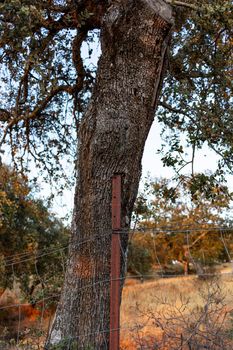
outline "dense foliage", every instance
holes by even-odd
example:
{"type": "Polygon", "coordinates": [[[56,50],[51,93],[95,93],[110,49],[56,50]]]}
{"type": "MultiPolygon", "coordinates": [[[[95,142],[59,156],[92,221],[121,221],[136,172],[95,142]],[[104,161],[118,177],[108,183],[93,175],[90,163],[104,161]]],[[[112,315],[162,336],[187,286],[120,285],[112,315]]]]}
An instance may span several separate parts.
{"type": "MultiPolygon", "coordinates": [[[[101,27],[101,16],[112,1],[101,1],[61,0],[48,1],[40,0],[5,0],[0,3],[0,85],[1,103],[0,107],[1,139],[0,144],[4,148],[7,143],[11,149],[11,154],[17,165],[26,160],[33,160],[37,164],[41,164],[43,173],[48,173],[58,179],[62,185],[67,183],[64,158],[71,162],[76,153],[76,134],[81,116],[85,110],[95,78],[95,70],[89,58],[93,58],[93,39],[98,40],[95,30],[101,27]],[[59,171],[62,171],[64,181],[59,178],[59,171]]],[[[232,141],[233,119],[231,105],[232,99],[231,95],[232,61],[231,49],[232,43],[232,1],[211,0],[193,1],[184,1],[182,6],[176,6],[183,2],[170,1],[176,13],[176,21],[167,64],[168,72],[161,95],[158,118],[164,127],[163,133],[164,143],[161,150],[164,164],[175,168],[178,174],[186,165],[191,165],[192,180],[195,186],[208,193],[209,182],[224,177],[224,173],[232,170],[232,141]],[[194,160],[196,151],[206,143],[220,155],[219,165],[215,175],[202,181],[195,176],[194,160]],[[184,154],[187,146],[191,148],[189,155],[184,154]]],[[[24,169],[29,164],[24,162],[24,169]]]]}
{"type": "Polygon", "coordinates": [[[130,243],[129,252],[129,272],[142,273],[148,272],[154,267],[160,268],[163,267],[164,271],[176,261],[181,271],[188,272],[189,264],[191,264],[198,273],[203,272],[202,266],[215,265],[221,262],[229,261],[230,257],[228,251],[230,251],[233,243],[232,218],[229,205],[231,200],[225,196],[224,188],[213,188],[212,190],[215,194],[214,199],[199,198],[197,201],[191,201],[190,194],[185,187],[181,186],[174,188],[172,182],[166,179],[157,179],[146,183],[144,193],[139,195],[135,206],[134,217],[136,221],[136,225],[135,232],[130,243]],[[169,193],[173,191],[173,196],[169,193]]]}
{"type": "MultiPolygon", "coordinates": [[[[75,3],[70,1],[42,1],[29,1],[9,0],[0,3],[0,92],[1,96],[0,119],[3,127],[1,133],[1,146],[8,144],[11,150],[11,155],[16,167],[20,166],[20,162],[24,162],[24,169],[28,168],[34,164],[39,165],[44,176],[49,174],[55,180],[59,180],[60,185],[65,186],[71,179],[66,176],[65,168],[67,163],[76,155],[76,132],[78,127],[80,115],[86,105],[86,99],[93,84],[92,65],[86,67],[81,58],[80,50],[84,39],[92,42],[93,32],[87,38],[87,29],[79,29],[89,16],[87,12],[76,13],[75,3]],[[64,175],[59,179],[59,171],[64,175]],[[26,165],[25,160],[33,162],[26,165]]],[[[87,57],[91,53],[90,49],[87,57]]]]}
{"type": "MultiPolygon", "coordinates": [[[[164,164],[175,168],[177,172],[188,165],[193,179],[194,186],[208,190],[209,183],[213,182],[213,178],[222,179],[225,171],[232,173],[233,136],[232,131],[233,124],[232,101],[232,30],[233,26],[232,1],[215,0],[198,2],[196,11],[183,22],[177,22],[177,30],[173,35],[168,63],[168,74],[165,80],[158,116],[164,127],[162,133],[164,141],[162,147],[164,164]],[[215,174],[210,177],[208,182],[206,177],[202,179],[196,176],[194,162],[196,151],[202,148],[205,143],[219,155],[219,163],[215,174]]],[[[182,13],[187,13],[185,7],[182,13]]]]}
{"type": "Polygon", "coordinates": [[[33,198],[26,178],[18,175],[12,170],[5,166],[1,166],[0,169],[0,286],[3,290],[6,288],[13,288],[14,283],[19,283],[21,289],[27,297],[33,299],[54,291],[57,293],[62,282],[62,277],[64,266],[64,258],[68,242],[69,230],[51,213],[46,205],[41,200],[33,198]]]}

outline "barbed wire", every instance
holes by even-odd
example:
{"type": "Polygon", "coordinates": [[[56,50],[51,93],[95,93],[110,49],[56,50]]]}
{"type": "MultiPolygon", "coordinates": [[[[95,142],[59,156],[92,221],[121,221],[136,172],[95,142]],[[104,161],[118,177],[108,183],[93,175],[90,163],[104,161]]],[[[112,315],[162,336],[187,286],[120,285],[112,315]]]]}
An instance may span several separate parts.
{"type": "MultiPolygon", "coordinates": [[[[25,250],[24,252],[10,255],[8,255],[5,257],[5,261],[10,262],[11,259],[18,258],[24,258],[28,256],[33,255],[39,254],[45,252],[50,252],[48,251],[55,249],[53,248],[45,248],[35,251],[31,251],[25,250]]],[[[61,248],[66,247],[69,245],[67,244],[65,245],[59,245],[58,248],[61,248]]]]}
{"type": "MultiPolygon", "coordinates": [[[[153,281],[167,280],[176,278],[187,279],[187,277],[192,278],[216,277],[220,277],[233,276],[233,271],[231,272],[209,273],[202,273],[198,274],[192,273],[187,276],[188,275],[177,274],[173,274],[169,275],[169,274],[164,275],[156,274],[148,274],[132,275],[128,275],[124,277],[117,278],[111,279],[113,278],[105,279],[89,284],[85,285],[80,288],[78,288],[77,292],[80,291],[87,289],[96,285],[107,283],[109,283],[112,281],[132,280],[137,279],[141,280],[143,278],[144,281],[148,281],[149,283],[153,281]]],[[[44,301],[50,301],[48,300],[58,299],[61,295],[61,293],[58,293],[47,297],[46,296],[36,301],[33,301],[33,303],[19,303],[0,306],[0,310],[2,310],[12,308],[32,306],[39,305],[44,301]]]]}
{"type": "Polygon", "coordinates": [[[220,231],[225,232],[230,231],[228,232],[233,232],[233,227],[223,227],[219,226],[219,227],[210,226],[208,227],[204,227],[190,228],[184,227],[186,228],[181,227],[180,229],[171,229],[171,227],[166,227],[162,228],[158,227],[152,228],[145,228],[141,227],[136,230],[136,233],[186,233],[184,234],[189,233],[201,231],[211,231],[220,231]]]}
{"type": "Polygon", "coordinates": [[[8,267],[14,265],[22,264],[23,263],[34,260],[37,260],[43,257],[51,255],[62,250],[68,249],[66,248],[69,246],[66,246],[62,248],[58,248],[50,251],[50,252],[38,255],[36,253],[35,255],[31,254],[31,256],[26,259],[24,259],[17,261],[8,262],[3,266],[8,267]]]}
{"type": "MultiPolygon", "coordinates": [[[[100,238],[100,235],[94,235],[90,237],[82,240],[78,238],[71,240],[68,244],[57,246],[59,247],[48,249],[44,249],[33,252],[27,252],[24,253],[22,258],[20,258],[17,262],[13,259],[18,258],[18,254],[13,255],[9,256],[12,258],[8,259],[9,257],[8,255],[4,260],[5,266],[9,266],[32,260],[36,258],[37,259],[55,253],[53,252],[58,252],[58,251],[67,249],[70,245],[75,244],[82,245],[91,242],[97,238],[100,238]]],[[[109,232],[105,234],[101,235],[101,237],[110,237],[110,236],[109,232]]]]}
{"type": "MultiPolygon", "coordinates": [[[[5,263],[5,267],[12,267],[13,279],[17,279],[17,275],[14,269],[14,265],[25,263],[29,261],[33,261],[35,273],[39,281],[41,290],[41,298],[32,302],[20,303],[14,303],[0,306],[0,311],[14,309],[18,309],[18,316],[17,327],[16,345],[19,349],[22,333],[23,317],[24,307],[39,307],[40,312],[39,316],[40,320],[38,324],[38,334],[37,338],[39,344],[43,339],[42,334],[44,330],[44,321],[46,309],[51,302],[56,305],[62,293],[52,293],[50,296],[45,293],[47,286],[53,283],[54,276],[44,278],[40,273],[38,267],[39,260],[46,256],[59,253],[57,258],[61,260],[64,276],[65,270],[64,251],[68,248],[69,244],[74,243],[77,245],[84,245],[102,237],[111,237],[110,231],[100,236],[94,235],[82,240],[76,238],[72,240],[67,244],[52,248],[39,250],[36,252],[25,252],[8,256],[5,263]]],[[[154,263],[161,269],[151,273],[138,273],[137,275],[129,274],[118,279],[108,278],[99,279],[98,271],[93,270],[93,275],[91,283],[88,282],[77,289],[77,294],[86,289],[102,288],[102,284],[106,289],[112,281],[139,280],[140,282],[149,281],[162,281],[160,280],[188,277],[179,273],[169,274],[166,270],[163,263],[160,259],[157,253],[157,245],[156,240],[158,237],[154,228],[145,230],[137,230],[134,232],[143,235],[152,233],[155,260],[154,263]]],[[[214,232],[220,241],[228,259],[231,263],[231,255],[230,248],[224,236],[227,231],[231,233],[233,228],[217,226],[213,227],[195,228],[187,230],[177,230],[171,231],[178,234],[181,233],[185,234],[184,239],[185,237],[189,248],[193,240],[189,233],[206,232],[206,235],[210,235],[214,232]]],[[[233,270],[230,272],[223,271],[210,273],[204,271],[197,274],[189,274],[190,278],[202,278],[219,277],[224,278],[233,276],[233,270]]],[[[108,328],[94,332],[81,335],[70,339],[77,339],[80,337],[91,336],[97,334],[106,334],[110,331],[108,328]]],[[[192,250],[188,249],[189,258],[196,271],[199,269],[195,266],[196,260],[192,254],[192,250]]],[[[120,247],[124,265],[128,265],[120,239],[120,247]]],[[[170,227],[166,232],[163,227],[162,233],[167,234],[171,233],[170,227]]],[[[87,250],[91,257],[91,250],[87,250]]],[[[145,282],[144,289],[148,285],[145,282]]],[[[124,230],[119,232],[126,233],[124,230]]],[[[126,232],[130,234],[133,231],[126,232]]],[[[0,319],[0,327],[1,325],[1,317],[0,319]]],[[[121,326],[119,329],[122,330],[121,326]]],[[[132,327],[127,328],[132,329],[132,327]]]]}
{"type": "MultiPolygon", "coordinates": [[[[45,256],[47,256],[68,248],[71,244],[76,243],[79,245],[87,243],[92,241],[97,238],[104,237],[110,237],[110,233],[107,233],[103,235],[94,235],[87,239],[81,240],[77,238],[72,240],[67,244],[58,246],[57,248],[44,249],[33,252],[34,251],[25,251],[25,253],[21,253],[8,256],[4,257],[4,266],[9,266],[19,264],[30,261],[35,259],[39,259],[45,256]],[[18,258],[17,262],[14,260],[18,258]]],[[[233,227],[224,227],[218,226],[220,227],[207,227],[187,229],[180,228],[179,230],[174,230],[156,227],[157,228],[139,228],[134,231],[128,230],[123,232],[130,234],[146,234],[165,233],[169,234],[174,233],[181,233],[185,234],[189,233],[207,231],[211,230],[215,231],[219,231],[219,234],[221,234],[228,231],[233,233],[233,227]]]]}

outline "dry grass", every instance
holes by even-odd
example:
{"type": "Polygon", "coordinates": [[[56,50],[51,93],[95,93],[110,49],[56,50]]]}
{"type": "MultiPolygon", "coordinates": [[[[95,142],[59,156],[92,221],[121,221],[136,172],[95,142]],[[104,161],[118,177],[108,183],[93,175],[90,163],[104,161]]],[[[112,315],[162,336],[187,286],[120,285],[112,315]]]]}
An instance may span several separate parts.
{"type": "MultiPolygon", "coordinates": [[[[121,350],[150,350],[154,349],[164,350],[179,349],[184,350],[189,349],[196,350],[195,346],[190,348],[183,346],[182,348],[167,346],[156,347],[155,343],[160,341],[164,334],[160,326],[156,326],[155,318],[164,314],[170,310],[175,311],[180,310],[182,314],[183,319],[188,318],[199,308],[203,308],[203,298],[202,294],[206,287],[212,283],[211,281],[204,281],[194,276],[189,276],[185,277],[177,277],[141,282],[137,280],[127,280],[126,284],[123,290],[123,295],[121,309],[121,350]],[[149,345],[156,338],[153,347],[149,345]]],[[[231,275],[226,275],[222,274],[218,280],[218,284],[221,288],[221,295],[225,297],[224,306],[218,309],[224,316],[226,311],[233,309],[233,298],[232,294],[233,286],[233,279],[231,275]]],[[[41,316],[37,309],[30,307],[21,308],[21,326],[25,328],[36,328],[41,316]]],[[[8,320],[11,324],[9,328],[13,328],[17,331],[18,317],[18,308],[14,308],[8,320]]],[[[28,349],[39,349],[39,344],[34,341],[32,335],[24,340],[32,342],[28,349]]],[[[185,323],[176,320],[175,324],[171,331],[180,332],[185,323]]],[[[43,329],[47,330],[49,318],[47,314],[43,329]]],[[[9,300],[9,295],[4,303],[12,304],[14,300],[9,300]]],[[[214,349],[227,350],[229,348],[213,348],[214,349]]],[[[11,347],[8,349],[16,349],[16,347],[11,347]]],[[[39,337],[35,333],[35,339],[39,337]]],[[[233,349],[232,345],[229,349],[233,349]]],[[[163,324],[164,318],[161,322],[163,324]]]]}
{"type": "MultiPolygon", "coordinates": [[[[142,349],[150,349],[140,342],[141,338],[148,339],[160,339],[163,334],[161,327],[155,327],[155,314],[160,316],[172,309],[178,310],[182,310],[183,315],[179,317],[190,317],[194,311],[203,307],[203,294],[206,289],[212,282],[208,281],[203,281],[192,275],[187,277],[180,277],[163,279],[142,283],[133,280],[129,280],[124,289],[121,310],[121,324],[122,328],[121,335],[121,349],[129,350],[142,349]]],[[[219,278],[218,283],[221,288],[221,295],[225,296],[224,307],[218,312],[224,312],[233,309],[233,298],[232,294],[233,286],[233,281],[232,276],[222,275],[219,278]]],[[[167,347],[159,348],[161,350],[165,350],[167,347]]],[[[177,324],[182,322],[176,320],[177,324]]],[[[182,350],[187,349],[183,346],[182,350]]]]}

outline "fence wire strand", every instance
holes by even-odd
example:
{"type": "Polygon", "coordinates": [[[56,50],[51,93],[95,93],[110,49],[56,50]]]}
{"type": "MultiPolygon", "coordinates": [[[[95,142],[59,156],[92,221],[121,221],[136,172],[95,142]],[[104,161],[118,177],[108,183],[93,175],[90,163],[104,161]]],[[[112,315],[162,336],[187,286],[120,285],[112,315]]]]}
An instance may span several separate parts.
{"type": "MultiPolygon", "coordinates": [[[[199,240],[200,244],[208,235],[217,234],[228,260],[232,264],[230,247],[224,234],[233,234],[233,228],[229,227],[209,227],[188,229],[188,227],[172,230],[168,227],[162,226],[155,229],[149,229],[134,230],[134,232],[129,231],[131,244],[136,235],[140,235],[144,236],[149,235],[152,239],[154,263],[158,268],[155,272],[132,274],[128,274],[119,278],[120,282],[136,280],[145,281],[159,281],[168,278],[181,278],[184,276],[179,273],[167,274],[164,266],[164,262],[160,259],[157,246],[159,234],[164,234],[167,238],[172,234],[183,234],[184,242],[187,248],[188,258],[195,271],[191,277],[200,277],[207,278],[221,275],[223,277],[233,277],[233,266],[231,272],[209,273],[199,269],[199,263],[192,252],[192,246],[196,238],[192,234],[204,232],[205,234],[199,240]]],[[[38,320],[37,329],[38,335],[34,337],[37,339],[38,349],[42,349],[41,344],[44,338],[42,334],[48,332],[47,327],[45,331],[46,310],[52,302],[56,304],[61,296],[61,292],[47,295],[46,291],[51,286],[54,277],[51,270],[51,276],[44,277],[40,271],[39,262],[45,257],[54,255],[60,261],[63,277],[65,273],[66,268],[65,253],[71,243],[83,246],[94,241],[97,237],[93,236],[83,240],[76,239],[70,240],[69,244],[58,246],[51,249],[41,249],[35,252],[24,252],[7,256],[4,262],[4,266],[11,269],[14,282],[18,280],[16,266],[19,265],[23,270],[23,264],[31,261],[34,265],[34,272],[39,282],[38,287],[41,297],[33,301],[33,308],[39,307],[40,310],[38,320]]],[[[7,310],[16,309],[18,315],[17,326],[15,342],[16,349],[25,349],[21,347],[21,339],[23,339],[24,328],[24,308],[32,307],[32,303],[28,302],[21,302],[2,304],[0,297],[0,311],[2,312],[7,310]]],[[[97,294],[100,290],[102,285],[104,289],[114,279],[108,278],[104,278],[97,280],[98,274],[96,266],[92,265],[90,273],[94,276],[92,283],[83,284],[76,292],[80,293],[91,288],[96,290],[97,294]]],[[[72,349],[72,342],[80,338],[98,335],[102,335],[107,350],[107,338],[104,336],[109,333],[110,329],[103,329],[103,325],[100,324],[100,328],[98,331],[80,335],[77,337],[70,337],[67,349],[72,349]]],[[[127,259],[120,239],[120,246],[122,261],[125,268],[127,265],[127,259]]],[[[4,325],[0,314],[0,329],[8,328],[8,324],[4,325]]],[[[121,331],[134,329],[127,325],[120,327],[121,331]]],[[[134,331],[139,335],[140,327],[135,325],[134,331]]],[[[88,254],[91,258],[92,252],[88,245],[88,254]]],[[[187,338],[182,345],[188,344],[189,338],[187,338]]],[[[106,233],[103,237],[109,237],[110,233],[106,233]]],[[[153,327],[149,323],[143,327],[153,327]]],[[[1,348],[1,343],[4,339],[0,337],[0,350],[1,348]]],[[[143,288],[148,288],[145,282],[143,288]]]]}

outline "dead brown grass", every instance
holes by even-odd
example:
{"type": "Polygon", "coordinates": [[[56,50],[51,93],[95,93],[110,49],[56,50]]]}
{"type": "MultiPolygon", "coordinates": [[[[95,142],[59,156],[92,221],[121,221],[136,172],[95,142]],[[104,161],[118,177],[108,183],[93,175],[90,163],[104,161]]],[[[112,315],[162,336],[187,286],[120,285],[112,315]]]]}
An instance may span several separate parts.
{"type": "MultiPolygon", "coordinates": [[[[182,308],[182,305],[188,301],[188,307],[183,308],[183,316],[189,316],[199,307],[203,307],[203,299],[200,292],[209,282],[201,280],[194,276],[189,276],[185,277],[160,278],[142,283],[136,279],[131,279],[127,280],[124,288],[121,309],[121,350],[132,350],[143,349],[148,350],[152,349],[167,350],[176,349],[168,346],[156,347],[154,342],[153,348],[150,346],[156,337],[159,342],[163,335],[162,327],[157,327],[154,320],[150,317],[153,312],[163,313],[169,305],[178,309],[182,308]]],[[[218,279],[218,283],[221,288],[221,292],[225,297],[225,305],[221,312],[224,312],[233,309],[233,298],[232,294],[233,286],[233,279],[231,275],[226,275],[222,274],[218,279]]],[[[36,328],[38,321],[40,324],[41,315],[39,310],[29,306],[21,307],[21,328],[36,328]]],[[[18,307],[11,309],[11,315],[7,315],[3,323],[7,324],[7,317],[9,328],[17,330],[18,318],[18,307]]],[[[17,303],[18,301],[15,296],[9,296],[1,298],[1,302],[7,304],[17,303]]],[[[36,345],[30,332],[30,337],[25,338],[26,343],[31,342],[30,349],[39,349],[41,346],[36,345]]],[[[43,327],[46,332],[48,325],[51,315],[43,314],[44,322],[43,327]]],[[[42,336],[39,341],[44,341],[42,336]]],[[[188,349],[184,346],[182,350],[188,349]]],[[[35,339],[39,339],[36,334],[35,339]]],[[[177,332],[179,330],[177,325],[177,332]]]]}
{"type": "MultiPolygon", "coordinates": [[[[183,309],[184,315],[190,316],[194,310],[203,307],[203,303],[202,292],[210,281],[203,281],[194,276],[160,279],[143,283],[143,284],[134,280],[129,280],[126,285],[123,291],[123,296],[121,310],[121,350],[149,349],[146,345],[140,344],[140,339],[147,339],[149,345],[150,339],[161,338],[163,334],[160,328],[155,326],[154,322],[148,319],[150,314],[154,310],[159,313],[166,303],[166,308],[170,306],[179,310],[184,302],[188,302],[188,307],[183,309]]],[[[221,292],[225,297],[225,305],[224,311],[233,309],[233,298],[232,294],[233,286],[233,281],[232,276],[221,275],[218,282],[221,288],[221,292]]],[[[165,350],[167,347],[164,347],[159,350],[165,350]]],[[[183,347],[182,350],[187,348],[183,347]]]]}

